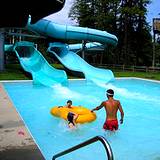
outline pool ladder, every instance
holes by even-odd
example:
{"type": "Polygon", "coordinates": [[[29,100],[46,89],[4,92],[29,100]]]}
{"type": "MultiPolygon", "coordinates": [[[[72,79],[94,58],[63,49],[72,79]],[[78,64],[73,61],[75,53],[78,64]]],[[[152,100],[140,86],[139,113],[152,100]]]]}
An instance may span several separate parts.
{"type": "Polygon", "coordinates": [[[109,143],[108,142],[103,136],[96,136],[92,138],[77,145],[72,147],[57,154],[53,156],[52,160],[55,160],[57,158],[67,154],[81,148],[91,144],[92,143],[99,141],[103,144],[104,147],[107,154],[107,160],[112,160],[114,159],[113,156],[112,150],[109,143]]]}

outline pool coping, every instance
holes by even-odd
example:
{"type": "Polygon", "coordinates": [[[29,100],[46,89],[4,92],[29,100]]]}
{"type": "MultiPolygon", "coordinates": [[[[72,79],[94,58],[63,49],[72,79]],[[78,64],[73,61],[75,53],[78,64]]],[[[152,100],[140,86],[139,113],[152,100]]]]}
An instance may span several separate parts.
{"type": "Polygon", "coordinates": [[[131,77],[119,77],[115,79],[136,79],[148,81],[153,82],[160,83],[160,81],[158,80],[154,80],[145,78],[131,77]]]}
{"type": "MultiPolygon", "coordinates": [[[[36,143],[30,132],[24,122],[22,117],[21,117],[9,96],[6,91],[3,85],[3,82],[32,82],[32,80],[2,80],[4,81],[0,81],[0,143],[0,159],[11,160],[9,159],[15,160],[19,160],[23,159],[28,160],[45,160],[44,156],[43,156],[39,147],[36,143]]],[[[154,82],[160,83],[160,81],[134,77],[120,77],[114,79],[137,79],[154,82]]],[[[84,79],[68,79],[71,80],[86,80],[84,79]]]]}
{"type": "MultiPolygon", "coordinates": [[[[160,83],[160,80],[156,80],[144,78],[132,77],[117,77],[114,79],[136,79],[148,81],[160,83]]],[[[0,80],[0,83],[6,82],[10,83],[9,82],[13,83],[11,82],[31,82],[34,80],[0,80]]],[[[71,81],[74,80],[81,80],[85,81],[87,79],[82,79],[84,78],[80,79],[67,79],[71,81]]]]}

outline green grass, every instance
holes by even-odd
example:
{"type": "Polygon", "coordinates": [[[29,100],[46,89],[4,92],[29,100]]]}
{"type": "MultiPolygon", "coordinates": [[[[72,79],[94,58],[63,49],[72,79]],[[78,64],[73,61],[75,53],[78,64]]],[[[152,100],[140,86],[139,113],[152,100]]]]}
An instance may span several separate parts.
{"type": "Polygon", "coordinates": [[[159,80],[160,82],[160,73],[154,72],[149,72],[151,73],[146,72],[148,73],[144,72],[132,72],[126,71],[122,72],[122,71],[117,72],[118,71],[114,72],[115,77],[135,77],[148,79],[155,80],[159,80]]]}
{"type": "Polygon", "coordinates": [[[6,65],[5,68],[6,69],[2,72],[0,72],[0,80],[27,80],[31,79],[31,76],[30,76],[24,72],[24,71],[20,65],[18,64],[9,64],[11,65],[6,65]]]}
{"type": "MultiPolygon", "coordinates": [[[[6,65],[5,67],[5,71],[1,72],[0,73],[0,80],[27,80],[32,79],[31,75],[26,73],[25,71],[24,73],[24,71],[20,65],[21,64],[9,64],[11,65],[6,65]]],[[[134,72],[124,71],[126,72],[118,71],[113,71],[113,72],[116,78],[117,77],[133,77],[144,78],[148,79],[159,80],[160,82],[160,73],[152,72],[153,73],[139,72],[134,72]]],[[[64,69],[62,65],[60,64],[54,64],[51,66],[55,66],[53,67],[60,69],[64,69]]],[[[79,78],[77,77],[70,75],[67,73],[69,79],[70,77],[70,79],[79,78]]]]}

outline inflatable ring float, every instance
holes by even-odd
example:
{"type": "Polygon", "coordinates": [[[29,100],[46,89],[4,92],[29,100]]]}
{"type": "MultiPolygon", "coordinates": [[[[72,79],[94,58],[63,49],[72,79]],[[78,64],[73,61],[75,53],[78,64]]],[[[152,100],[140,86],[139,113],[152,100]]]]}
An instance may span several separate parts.
{"type": "Polygon", "coordinates": [[[61,119],[67,120],[67,116],[69,112],[72,112],[78,114],[78,118],[76,119],[76,123],[86,123],[94,121],[96,118],[96,114],[90,110],[84,107],[80,106],[72,106],[72,108],[69,108],[61,106],[57,107],[59,106],[56,106],[52,108],[51,111],[50,111],[53,116],[63,118],[61,119]]]}

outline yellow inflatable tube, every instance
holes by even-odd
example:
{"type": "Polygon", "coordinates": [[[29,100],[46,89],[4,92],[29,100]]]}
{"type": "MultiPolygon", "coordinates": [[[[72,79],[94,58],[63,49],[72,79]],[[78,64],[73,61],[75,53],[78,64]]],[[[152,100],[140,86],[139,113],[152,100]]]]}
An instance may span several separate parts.
{"type": "Polygon", "coordinates": [[[58,107],[56,106],[52,108],[51,111],[50,111],[53,116],[59,117],[64,119],[67,120],[67,116],[69,112],[72,112],[78,114],[78,118],[76,119],[76,123],[86,123],[94,121],[96,118],[96,114],[93,112],[92,112],[88,109],[84,107],[80,106],[79,107],[77,106],[72,106],[72,108],[62,107],[58,107]]]}

